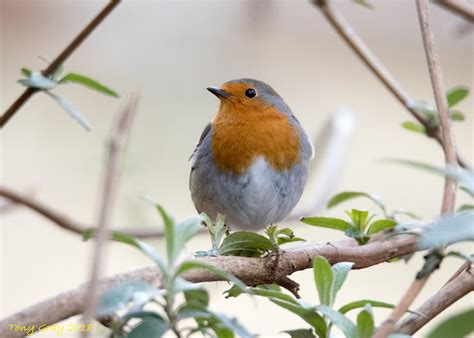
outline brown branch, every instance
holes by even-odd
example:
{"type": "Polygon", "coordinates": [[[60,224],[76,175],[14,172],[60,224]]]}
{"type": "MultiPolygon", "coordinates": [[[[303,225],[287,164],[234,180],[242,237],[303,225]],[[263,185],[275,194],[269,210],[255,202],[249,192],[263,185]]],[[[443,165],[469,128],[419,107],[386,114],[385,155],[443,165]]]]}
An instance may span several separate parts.
{"type": "MultiPolygon", "coordinates": [[[[98,287],[103,258],[103,254],[109,233],[110,223],[114,206],[116,202],[117,196],[121,157],[124,150],[138,102],[138,98],[134,95],[119,114],[108,145],[108,157],[103,186],[103,191],[97,232],[95,238],[95,243],[90,280],[88,287],[87,298],[87,306],[84,312],[83,323],[87,325],[95,318],[97,309],[99,292],[98,287]]],[[[81,336],[85,338],[89,337],[89,331],[85,330],[81,336]]]]}
{"type": "MultiPolygon", "coordinates": [[[[456,152],[454,143],[454,139],[449,121],[449,110],[442,75],[439,59],[435,45],[431,26],[429,9],[427,0],[416,0],[418,16],[431,80],[440,120],[442,135],[442,144],[445,155],[445,160],[446,166],[457,168],[456,152]]],[[[417,276],[408,290],[387,319],[381,325],[375,334],[373,338],[380,338],[387,337],[393,330],[398,321],[404,314],[422,289],[431,275],[432,269],[421,277],[417,276]]],[[[452,213],[454,209],[457,183],[452,179],[446,176],[441,210],[441,214],[452,213]]],[[[426,258],[427,262],[437,254],[432,250],[426,258]]]]}
{"type": "Polygon", "coordinates": [[[376,332],[373,338],[384,338],[388,336],[392,331],[395,325],[404,314],[409,307],[427,282],[429,275],[427,275],[422,278],[414,280],[412,284],[407,291],[398,304],[387,319],[382,323],[380,327],[376,332]]]}
{"type": "Polygon", "coordinates": [[[427,300],[421,307],[417,309],[415,313],[411,314],[406,318],[400,322],[394,330],[394,332],[403,334],[412,335],[443,311],[458,300],[474,290],[474,276],[471,269],[464,268],[464,271],[459,274],[442,287],[439,291],[427,300]]]}
{"type": "MultiPolygon", "coordinates": [[[[78,35],[48,67],[42,72],[44,76],[48,76],[54,73],[57,68],[66,61],[66,60],[76,49],[94,30],[108,15],[120,2],[120,0],[111,0],[104,8],[78,35]]],[[[33,94],[37,92],[37,88],[28,87],[5,112],[0,118],[0,129],[3,128],[10,119],[33,94]]]]}
{"type": "Polygon", "coordinates": [[[465,2],[458,0],[436,0],[433,2],[453,12],[454,13],[463,17],[470,22],[474,22],[474,6],[467,1],[465,2]]]}
{"type": "MultiPolygon", "coordinates": [[[[430,16],[427,0],[417,0],[416,3],[425,51],[432,85],[440,121],[442,136],[442,143],[445,156],[445,165],[455,169],[457,166],[455,142],[449,119],[449,109],[446,94],[438,53],[435,44],[433,34],[431,27],[430,16]]],[[[456,190],[457,185],[455,180],[446,175],[445,183],[442,206],[442,214],[448,213],[452,213],[454,209],[456,190]]]]}
{"type": "MultiPolygon", "coordinates": [[[[66,230],[82,235],[85,230],[89,228],[95,227],[95,225],[81,223],[58,211],[26,195],[18,193],[5,187],[0,187],[0,196],[4,197],[20,205],[20,204],[27,207],[50,220],[57,225],[66,230]]],[[[120,228],[114,228],[113,230],[119,231],[142,239],[149,238],[160,238],[164,235],[162,230],[156,229],[148,229],[144,228],[140,229],[120,228]]]]}
{"type": "MultiPolygon", "coordinates": [[[[410,113],[417,120],[425,127],[428,136],[432,137],[441,145],[443,145],[441,133],[438,126],[434,125],[426,118],[412,107],[413,101],[385,67],[377,58],[340,13],[330,5],[328,0],[312,0],[340,36],[346,43],[384,85],[410,113]]],[[[457,160],[459,165],[470,170],[470,165],[457,154],[457,160]]]]}
{"type": "MultiPolygon", "coordinates": [[[[354,269],[361,269],[385,262],[392,258],[415,252],[417,238],[413,236],[399,236],[384,240],[378,240],[359,247],[353,240],[344,240],[332,243],[322,244],[308,244],[282,252],[280,258],[278,266],[274,264],[272,257],[256,258],[224,256],[199,258],[199,260],[228,272],[240,279],[248,285],[266,284],[280,281],[285,277],[295,272],[307,269],[312,267],[312,259],[318,255],[326,257],[332,264],[343,261],[355,262],[354,269]]],[[[0,327],[7,327],[9,323],[16,323],[24,325],[52,324],[83,312],[87,300],[86,296],[87,283],[78,288],[58,295],[27,308],[0,321],[0,327]]],[[[124,281],[133,279],[145,281],[157,286],[161,284],[160,274],[155,266],[138,269],[106,278],[100,284],[101,291],[117,285],[124,281]]],[[[197,283],[223,280],[219,277],[203,270],[192,270],[182,276],[188,281],[197,283]]],[[[18,335],[20,333],[8,332],[10,338],[18,335]]]]}

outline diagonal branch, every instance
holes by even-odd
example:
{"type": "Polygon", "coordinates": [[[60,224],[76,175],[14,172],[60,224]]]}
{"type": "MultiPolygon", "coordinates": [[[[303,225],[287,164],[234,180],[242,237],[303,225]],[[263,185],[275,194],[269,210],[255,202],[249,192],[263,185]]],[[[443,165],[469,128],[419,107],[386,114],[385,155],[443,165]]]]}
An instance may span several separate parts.
{"type": "MultiPolygon", "coordinates": [[[[456,152],[454,143],[454,139],[449,121],[449,112],[438,54],[435,45],[431,26],[429,9],[427,0],[416,0],[419,21],[432,85],[439,114],[442,134],[442,144],[445,156],[445,165],[453,168],[457,168],[456,152]]],[[[375,334],[374,338],[382,338],[387,336],[392,332],[394,327],[412,303],[424,286],[429,278],[433,270],[431,269],[426,273],[418,274],[416,278],[401,300],[387,319],[382,324],[375,334]]],[[[446,176],[441,210],[441,214],[453,213],[457,186],[456,181],[446,176]]],[[[425,269],[429,260],[438,262],[432,266],[434,270],[438,267],[441,258],[437,257],[436,251],[432,250],[426,257],[425,269]]]]}
{"type": "Polygon", "coordinates": [[[403,334],[412,335],[434,318],[436,316],[458,300],[474,290],[474,277],[472,269],[469,264],[467,270],[465,267],[461,273],[446,284],[435,294],[431,297],[419,308],[412,314],[400,322],[394,330],[394,332],[403,334]]]}
{"type": "MultiPolygon", "coordinates": [[[[329,0],[312,0],[340,36],[355,53],[384,85],[411,114],[417,120],[425,127],[428,136],[432,137],[441,145],[443,145],[442,137],[438,126],[434,125],[426,118],[411,106],[413,101],[387,69],[377,58],[340,13],[333,7],[329,4],[329,0]]],[[[457,154],[457,160],[459,165],[470,170],[470,165],[457,154]]]]}
{"type": "MultiPolygon", "coordinates": [[[[457,167],[456,152],[454,137],[449,119],[449,110],[439,57],[435,44],[431,26],[429,9],[427,0],[416,0],[417,7],[420,24],[427,61],[432,85],[436,103],[439,116],[442,134],[442,143],[445,156],[445,165],[455,169],[457,167]]],[[[453,213],[454,207],[457,182],[446,175],[441,214],[453,213]]]]}
{"type": "MultiPolygon", "coordinates": [[[[16,203],[27,207],[50,220],[62,228],[75,233],[82,235],[85,230],[96,225],[90,225],[79,222],[60,212],[28,196],[16,192],[5,187],[0,187],[0,196],[4,197],[16,203]]],[[[142,239],[147,238],[161,238],[165,234],[159,229],[148,229],[144,228],[140,229],[120,228],[115,228],[110,230],[116,230],[142,239]]]]}
{"type": "MultiPolygon", "coordinates": [[[[268,284],[278,281],[294,272],[312,268],[312,258],[318,255],[326,257],[332,264],[343,261],[355,262],[353,269],[362,269],[385,262],[391,258],[398,257],[415,252],[417,238],[413,236],[399,236],[375,241],[359,247],[354,240],[345,240],[324,244],[308,244],[282,252],[278,265],[274,265],[273,257],[255,258],[228,256],[206,257],[197,260],[210,264],[235,276],[248,285],[268,284]]],[[[0,320],[0,327],[6,327],[10,323],[25,325],[52,324],[78,314],[83,311],[87,301],[86,294],[87,284],[83,284],[76,289],[65,292],[41,302],[8,317],[0,320]]],[[[115,275],[102,280],[98,286],[101,291],[118,285],[126,280],[141,280],[157,286],[161,285],[161,277],[157,267],[152,266],[115,275]]],[[[222,278],[203,270],[192,270],[182,275],[186,280],[197,283],[223,280],[222,278]]],[[[22,332],[8,332],[8,337],[18,337],[22,332]]]]}
{"type": "MultiPolygon", "coordinates": [[[[118,184],[120,169],[120,162],[123,151],[124,150],[138,102],[138,97],[133,95],[124,109],[119,113],[116,124],[111,136],[108,147],[108,158],[103,185],[103,192],[97,231],[95,238],[94,254],[93,256],[90,281],[87,290],[87,306],[84,312],[83,323],[86,324],[92,321],[96,316],[96,311],[98,303],[99,287],[98,287],[104,252],[109,232],[111,218],[113,209],[117,198],[118,184]]],[[[90,332],[86,330],[82,332],[82,337],[88,337],[90,332]]]]}
{"type": "Polygon", "coordinates": [[[454,13],[463,17],[470,22],[474,22],[474,6],[472,2],[456,0],[436,0],[433,2],[453,12],[454,13]]]}
{"type": "MultiPolygon", "coordinates": [[[[42,73],[46,77],[54,73],[59,66],[65,62],[65,61],[81,44],[94,30],[108,15],[120,2],[120,0],[111,0],[104,8],[79,34],[47,68],[42,73]]],[[[3,128],[10,119],[33,94],[37,92],[37,88],[28,87],[6,111],[0,118],[0,129],[3,128]]]]}

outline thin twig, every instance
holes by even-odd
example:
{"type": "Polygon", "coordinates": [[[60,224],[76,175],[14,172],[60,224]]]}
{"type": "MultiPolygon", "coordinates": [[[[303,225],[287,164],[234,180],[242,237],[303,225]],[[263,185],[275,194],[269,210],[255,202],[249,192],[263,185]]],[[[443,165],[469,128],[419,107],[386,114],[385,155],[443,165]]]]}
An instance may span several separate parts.
{"type": "MultiPolygon", "coordinates": [[[[359,247],[354,240],[343,240],[327,244],[306,243],[304,246],[283,251],[277,268],[268,262],[268,258],[257,258],[226,256],[206,257],[197,260],[210,264],[235,276],[248,285],[256,285],[273,283],[295,272],[312,268],[312,259],[318,255],[326,257],[331,264],[343,261],[354,262],[354,269],[362,269],[385,262],[392,258],[415,252],[417,238],[413,236],[399,236],[388,239],[375,241],[359,247]]],[[[87,300],[86,296],[87,283],[76,289],[63,293],[29,307],[0,321],[0,326],[5,327],[10,323],[16,323],[24,325],[52,324],[83,312],[87,300]]],[[[161,278],[157,266],[138,269],[106,278],[100,284],[100,290],[108,289],[128,280],[142,280],[157,286],[161,285],[161,278]]],[[[200,270],[192,270],[182,275],[186,280],[196,283],[209,282],[222,280],[222,278],[206,271],[200,270]]],[[[7,337],[17,337],[22,333],[8,332],[7,337]]]]}
{"type": "MultiPolygon", "coordinates": [[[[447,166],[456,168],[457,164],[454,140],[449,121],[449,110],[446,97],[440,64],[434,42],[431,26],[429,9],[427,0],[416,0],[419,21],[432,85],[439,114],[442,134],[442,144],[445,155],[445,162],[447,166]]],[[[380,338],[387,337],[419,293],[431,275],[432,271],[429,271],[421,277],[416,278],[401,300],[392,312],[388,319],[384,321],[373,337],[380,338]]],[[[456,181],[446,176],[441,210],[441,214],[452,213],[454,209],[454,205],[456,192],[456,181]]],[[[432,251],[426,256],[427,262],[430,260],[437,261],[436,255],[436,251],[432,251]]]]}
{"type": "MultiPolygon", "coordinates": [[[[340,13],[335,8],[331,6],[327,0],[312,0],[340,36],[355,53],[377,77],[384,85],[411,114],[417,120],[425,127],[428,136],[432,137],[441,145],[443,144],[441,134],[438,126],[433,124],[419,112],[412,107],[412,102],[414,102],[390,73],[387,69],[377,58],[340,13]]],[[[471,168],[469,164],[457,154],[457,160],[459,165],[467,169],[471,168]]]]}
{"type": "Polygon", "coordinates": [[[392,332],[393,328],[409,307],[427,282],[429,275],[427,275],[420,279],[415,279],[401,300],[395,308],[387,319],[382,323],[380,327],[376,332],[373,338],[385,338],[392,332]]]}
{"type": "MultiPolygon", "coordinates": [[[[97,231],[95,242],[90,281],[87,294],[87,307],[84,313],[83,323],[87,325],[96,317],[96,312],[98,300],[100,271],[103,269],[102,265],[104,248],[108,237],[111,217],[117,196],[120,161],[122,153],[126,143],[129,132],[136,110],[138,100],[136,96],[132,96],[126,106],[119,114],[116,125],[112,133],[108,148],[108,157],[103,186],[103,192],[97,231]]],[[[84,330],[81,336],[85,338],[89,336],[89,331],[84,330]]]]}
{"type": "Polygon", "coordinates": [[[452,0],[436,0],[433,2],[453,12],[454,13],[463,17],[467,20],[471,22],[474,22],[474,6],[472,2],[470,4],[468,1],[452,0]]]}
{"type": "MultiPolygon", "coordinates": [[[[51,64],[42,72],[44,76],[48,76],[54,73],[58,67],[66,61],[66,60],[75,50],[109,14],[120,2],[122,0],[111,0],[104,8],[79,34],[63,51],[57,58],[53,60],[51,64]]],[[[0,128],[3,128],[10,119],[33,94],[37,92],[36,88],[28,87],[6,111],[0,118],[0,128]]]]}
{"type": "MultiPolygon", "coordinates": [[[[430,16],[427,0],[416,0],[418,14],[428,66],[435,99],[439,116],[442,134],[442,143],[445,156],[445,165],[457,169],[456,150],[454,138],[449,119],[449,110],[443,78],[438,53],[435,44],[433,34],[431,27],[430,16]]],[[[442,214],[452,213],[454,209],[457,182],[446,175],[445,183],[442,206],[442,214]]]]}
{"type": "MultiPolygon", "coordinates": [[[[23,194],[21,194],[5,187],[0,187],[0,196],[7,198],[18,205],[22,205],[27,207],[50,220],[57,225],[64,229],[80,235],[82,235],[86,229],[94,227],[96,226],[92,225],[79,222],[43,203],[36,200],[30,196],[23,194]]],[[[110,230],[115,230],[144,239],[145,238],[160,238],[164,236],[163,231],[159,229],[145,228],[134,229],[126,228],[115,228],[110,230]]],[[[205,228],[202,229],[207,231],[205,228]]]]}
{"type": "Polygon", "coordinates": [[[400,322],[394,330],[394,332],[403,334],[412,335],[425,325],[440,313],[446,309],[455,302],[474,290],[474,276],[471,269],[464,268],[463,272],[454,277],[435,294],[431,297],[420,307],[413,313],[400,322]]]}

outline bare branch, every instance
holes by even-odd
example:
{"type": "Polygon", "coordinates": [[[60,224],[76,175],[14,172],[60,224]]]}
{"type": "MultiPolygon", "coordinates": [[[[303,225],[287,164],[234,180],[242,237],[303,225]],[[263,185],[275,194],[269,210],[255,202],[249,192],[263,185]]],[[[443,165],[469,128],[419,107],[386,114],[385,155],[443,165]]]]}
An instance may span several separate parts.
{"type": "MultiPolygon", "coordinates": [[[[256,285],[276,282],[295,272],[307,269],[312,267],[312,259],[318,255],[326,257],[332,264],[343,261],[355,262],[354,269],[361,269],[385,262],[394,257],[399,257],[416,251],[416,236],[399,236],[375,241],[359,247],[354,240],[345,240],[324,244],[306,244],[296,248],[292,248],[282,252],[280,258],[278,266],[275,265],[272,257],[256,258],[226,256],[208,257],[197,259],[234,275],[248,285],[256,285]]],[[[58,295],[34,305],[0,321],[0,326],[5,327],[10,323],[17,323],[23,325],[52,324],[83,312],[87,300],[86,295],[87,283],[78,288],[58,295]]],[[[153,266],[139,269],[109,277],[100,282],[99,289],[104,290],[117,285],[127,280],[142,280],[157,286],[161,285],[161,277],[157,268],[153,266]]],[[[182,276],[188,281],[197,283],[223,280],[219,277],[203,270],[192,270],[182,276]]],[[[9,332],[11,337],[19,336],[19,333],[9,332]]]]}
{"type": "MultiPolygon", "coordinates": [[[[103,192],[97,231],[95,238],[94,257],[93,255],[91,274],[87,295],[87,307],[84,313],[83,323],[87,325],[92,320],[96,317],[96,313],[99,292],[98,287],[103,258],[103,253],[107,240],[112,212],[116,201],[118,188],[119,171],[121,156],[126,144],[138,101],[137,95],[133,95],[130,99],[125,108],[119,113],[116,125],[112,132],[108,148],[108,157],[103,186],[103,192]]],[[[82,337],[88,337],[90,332],[86,330],[82,332],[82,337]]]]}
{"type": "MultiPolygon", "coordinates": [[[[330,5],[328,0],[312,0],[336,31],[347,44],[385,86],[410,113],[417,120],[425,127],[428,136],[432,137],[441,145],[443,145],[441,133],[438,126],[434,125],[426,118],[413,108],[411,104],[413,101],[390,73],[371,51],[368,47],[355,31],[338,11],[330,5]]],[[[457,154],[457,160],[459,165],[470,170],[470,165],[457,154]]]]}
{"type": "Polygon", "coordinates": [[[409,307],[417,296],[426,283],[430,275],[427,275],[422,278],[414,280],[412,284],[407,291],[390,315],[381,325],[379,329],[376,332],[373,338],[384,338],[388,336],[392,331],[394,326],[404,314],[409,307]]]}
{"type": "Polygon", "coordinates": [[[474,22],[474,7],[472,4],[472,2],[456,0],[436,0],[433,2],[453,12],[454,13],[463,17],[470,22],[474,22]]]}
{"type": "MultiPolygon", "coordinates": [[[[454,139],[449,121],[449,111],[438,55],[434,44],[434,40],[431,26],[429,9],[427,0],[416,0],[418,14],[430,75],[432,85],[439,114],[442,134],[442,143],[445,156],[445,160],[446,166],[457,168],[456,149],[455,151],[454,139]]],[[[382,324],[373,337],[378,338],[387,337],[427,282],[431,274],[431,272],[421,277],[417,277],[390,315],[382,324]]],[[[454,209],[457,183],[452,179],[446,176],[441,210],[441,214],[452,213],[454,209]]],[[[434,255],[434,250],[428,256],[434,255]]]]}
{"type": "MultiPolygon", "coordinates": [[[[79,34],[47,68],[42,72],[44,76],[48,76],[54,73],[57,68],[66,61],[66,60],[75,50],[94,30],[108,15],[120,2],[120,0],[111,0],[107,5],[79,34]]],[[[0,129],[3,128],[10,119],[17,111],[33,94],[37,92],[36,88],[28,87],[6,111],[0,118],[0,129]]]]}
{"type": "MultiPolygon", "coordinates": [[[[16,203],[16,205],[22,205],[27,207],[52,221],[57,225],[66,230],[82,235],[85,230],[96,225],[90,225],[79,222],[60,212],[36,200],[29,196],[22,194],[20,194],[12,190],[5,187],[0,187],[0,195],[16,203]]],[[[118,228],[110,229],[115,230],[144,239],[145,238],[160,238],[164,235],[162,230],[158,229],[151,229],[144,228],[140,229],[118,228]]]]}
{"type": "MultiPolygon", "coordinates": [[[[456,151],[454,137],[449,120],[449,110],[438,53],[435,44],[433,34],[431,27],[430,16],[427,0],[416,0],[419,19],[429,71],[440,121],[442,134],[442,143],[445,156],[445,160],[446,166],[453,168],[457,168],[456,151]]],[[[449,213],[453,213],[454,207],[457,183],[452,178],[446,177],[443,197],[442,210],[442,214],[449,213]]]]}
{"type": "Polygon", "coordinates": [[[399,323],[393,332],[412,335],[436,316],[458,300],[474,290],[474,276],[472,272],[472,268],[469,263],[470,268],[466,269],[446,284],[435,294],[426,301],[421,307],[416,310],[416,313],[411,314],[399,323]]]}

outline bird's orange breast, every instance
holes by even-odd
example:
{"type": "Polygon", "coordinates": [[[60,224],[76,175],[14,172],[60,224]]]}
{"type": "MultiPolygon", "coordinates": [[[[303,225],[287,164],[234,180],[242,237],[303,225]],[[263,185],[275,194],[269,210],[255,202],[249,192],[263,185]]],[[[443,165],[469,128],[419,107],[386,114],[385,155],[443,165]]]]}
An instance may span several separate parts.
{"type": "Polygon", "coordinates": [[[233,103],[222,102],[218,115],[213,122],[212,137],[212,154],[214,162],[219,169],[237,174],[243,174],[252,164],[257,157],[262,156],[274,169],[279,171],[288,170],[294,165],[300,162],[300,133],[289,121],[287,115],[280,113],[272,106],[256,102],[250,106],[244,105],[240,106],[233,103]]]}

